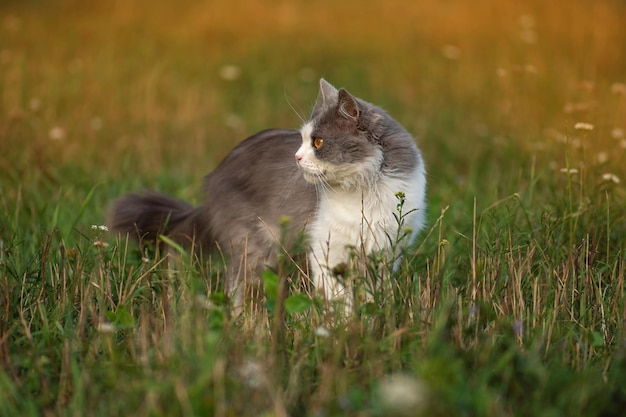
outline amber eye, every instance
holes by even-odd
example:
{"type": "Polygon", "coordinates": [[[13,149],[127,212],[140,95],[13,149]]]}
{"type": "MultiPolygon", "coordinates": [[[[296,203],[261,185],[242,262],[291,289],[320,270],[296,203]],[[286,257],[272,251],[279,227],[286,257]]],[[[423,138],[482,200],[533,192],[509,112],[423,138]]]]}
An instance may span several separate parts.
{"type": "Polygon", "coordinates": [[[320,149],[324,142],[324,140],[318,137],[315,137],[313,140],[313,145],[315,149],[320,149]]]}

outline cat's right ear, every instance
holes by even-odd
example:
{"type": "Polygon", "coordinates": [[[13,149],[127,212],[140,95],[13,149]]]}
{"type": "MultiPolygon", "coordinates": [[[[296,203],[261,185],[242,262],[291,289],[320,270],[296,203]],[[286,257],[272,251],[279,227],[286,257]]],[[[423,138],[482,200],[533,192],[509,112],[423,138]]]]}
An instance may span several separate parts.
{"type": "Polygon", "coordinates": [[[318,96],[315,104],[312,111],[312,118],[326,109],[332,106],[337,102],[338,94],[338,90],[333,86],[321,77],[320,82],[320,88],[318,96]]]}

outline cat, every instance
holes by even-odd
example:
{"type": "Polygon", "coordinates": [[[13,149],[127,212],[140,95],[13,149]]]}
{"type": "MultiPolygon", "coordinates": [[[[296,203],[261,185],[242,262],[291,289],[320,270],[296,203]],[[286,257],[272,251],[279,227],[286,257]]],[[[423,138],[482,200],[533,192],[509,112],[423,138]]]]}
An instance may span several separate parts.
{"type": "Polygon", "coordinates": [[[197,208],[167,196],[155,193],[129,194],[116,201],[110,212],[110,227],[117,232],[149,240],[158,240],[159,235],[165,234],[175,241],[207,254],[218,250],[228,258],[230,271],[224,287],[236,306],[243,304],[245,282],[257,279],[265,266],[276,264],[280,237],[287,237],[286,247],[293,243],[299,234],[304,233],[308,251],[308,270],[313,284],[328,301],[341,300],[349,310],[354,302],[350,284],[336,277],[332,269],[349,263],[356,248],[366,254],[382,251],[390,253],[395,236],[401,236],[400,247],[410,244],[424,225],[426,178],[423,158],[412,136],[382,109],[352,95],[345,88],[337,89],[321,78],[318,96],[310,117],[299,130],[269,129],[253,135],[236,146],[216,168],[205,177],[204,188],[207,200],[197,208]],[[399,230],[398,211],[398,191],[403,195],[403,227],[411,231],[399,230]]]}

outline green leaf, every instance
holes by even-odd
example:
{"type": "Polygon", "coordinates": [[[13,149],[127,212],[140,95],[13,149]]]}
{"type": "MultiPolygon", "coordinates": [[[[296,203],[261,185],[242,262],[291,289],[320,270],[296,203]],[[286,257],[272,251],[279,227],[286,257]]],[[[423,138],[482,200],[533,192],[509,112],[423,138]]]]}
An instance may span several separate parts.
{"type": "Polygon", "coordinates": [[[270,270],[266,270],[261,274],[261,279],[265,288],[266,295],[268,299],[274,300],[277,298],[278,288],[278,275],[270,270]]]}
{"type": "Polygon", "coordinates": [[[603,347],[604,345],[604,339],[602,333],[598,332],[599,331],[595,331],[591,333],[591,343],[593,347],[603,347]]]}
{"type": "Polygon", "coordinates": [[[109,311],[106,314],[107,319],[114,325],[116,329],[126,329],[135,327],[135,322],[134,318],[130,312],[126,308],[122,306],[118,306],[115,312],[109,311]]]}
{"type": "Polygon", "coordinates": [[[372,316],[378,313],[379,309],[377,305],[373,302],[370,302],[366,303],[361,306],[361,313],[369,316],[372,316]]]}
{"type": "Polygon", "coordinates": [[[312,300],[307,296],[301,293],[297,293],[290,296],[286,298],[285,303],[285,309],[289,314],[299,313],[303,312],[309,309],[312,304],[312,300]]]}
{"type": "Polygon", "coordinates": [[[172,246],[179,254],[183,256],[187,255],[187,252],[182,246],[166,236],[160,234],[159,238],[163,241],[170,246],[172,246]]]}

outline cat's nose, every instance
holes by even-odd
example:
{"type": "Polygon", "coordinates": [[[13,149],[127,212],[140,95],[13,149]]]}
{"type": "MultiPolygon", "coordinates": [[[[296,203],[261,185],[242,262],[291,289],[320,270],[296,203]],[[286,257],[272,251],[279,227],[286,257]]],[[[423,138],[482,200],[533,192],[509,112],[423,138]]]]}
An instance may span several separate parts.
{"type": "Polygon", "coordinates": [[[297,154],[295,154],[295,159],[297,163],[298,161],[298,163],[302,160],[302,156],[297,154]]]}

